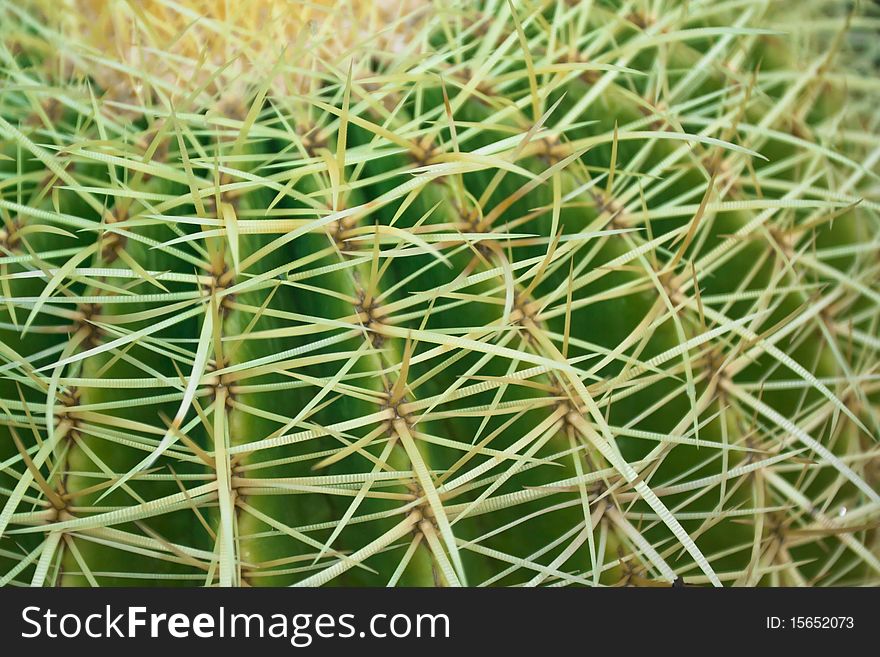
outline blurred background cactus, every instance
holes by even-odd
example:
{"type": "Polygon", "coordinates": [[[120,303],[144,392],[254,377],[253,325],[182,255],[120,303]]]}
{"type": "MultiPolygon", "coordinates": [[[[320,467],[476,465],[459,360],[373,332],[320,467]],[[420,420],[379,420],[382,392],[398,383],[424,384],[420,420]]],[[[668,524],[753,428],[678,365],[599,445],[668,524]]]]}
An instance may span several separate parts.
{"type": "Polygon", "coordinates": [[[879,12],[867,2],[745,0],[223,1],[0,1],[0,583],[7,585],[171,585],[668,586],[678,578],[695,585],[875,585],[879,582],[880,376],[880,139],[879,12]]]}

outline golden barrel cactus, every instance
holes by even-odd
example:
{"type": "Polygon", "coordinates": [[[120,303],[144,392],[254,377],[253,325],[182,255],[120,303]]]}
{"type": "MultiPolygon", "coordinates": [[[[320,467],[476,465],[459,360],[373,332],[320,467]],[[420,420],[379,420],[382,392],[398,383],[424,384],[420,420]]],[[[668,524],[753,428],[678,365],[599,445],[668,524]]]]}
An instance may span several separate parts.
{"type": "Polygon", "coordinates": [[[880,91],[877,11],[866,2],[739,0],[388,0],[380,2],[1,0],[0,19],[0,582],[6,585],[298,585],[539,586],[788,585],[819,586],[878,583],[880,308],[880,91]]]}

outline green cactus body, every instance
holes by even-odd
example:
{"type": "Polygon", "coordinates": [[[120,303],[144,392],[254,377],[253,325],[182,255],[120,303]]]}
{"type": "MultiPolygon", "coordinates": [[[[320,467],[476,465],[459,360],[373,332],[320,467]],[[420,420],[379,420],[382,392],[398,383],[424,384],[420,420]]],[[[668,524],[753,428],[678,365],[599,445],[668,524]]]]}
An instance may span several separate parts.
{"type": "Polygon", "coordinates": [[[796,585],[875,584],[878,580],[878,287],[877,240],[880,169],[875,46],[867,36],[880,17],[863,6],[849,16],[832,0],[803,2],[803,20],[790,22],[773,2],[473,2],[309,3],[272,21],[262,0],[231,16],[196,0],[189,8],[209,20],[181,36],[173,9],[159,2],[104,29],[115,2],[76,1],[97,28],[37,3],[0,2],[0,544],[0,582],[6,585],[372,586],[615,585],[796,585]],[[288,36],[288,49],[276,53],[259,38],[263,24],[288,36]],[[127,38],[151,44],[136,57],[116,47],[127,38]]]}

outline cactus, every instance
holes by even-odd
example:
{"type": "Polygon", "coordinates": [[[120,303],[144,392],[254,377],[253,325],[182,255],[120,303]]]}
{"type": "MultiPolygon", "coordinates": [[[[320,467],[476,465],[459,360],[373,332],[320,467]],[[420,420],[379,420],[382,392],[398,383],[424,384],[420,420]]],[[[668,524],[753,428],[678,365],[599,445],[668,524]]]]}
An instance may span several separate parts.
{"type": "Polygon", "coordinates": [[[679,579],[693,585],[876,585],[880,580],[878,552],[880,260],[880,130],[877,33],[880,15],[866,3],[808,0],[796,5],[766,0],[473,0],[346,2],[49,0],[1,1],[0,22],[0,580],[4,585],[313,586],[664,586],[679,579]]]}

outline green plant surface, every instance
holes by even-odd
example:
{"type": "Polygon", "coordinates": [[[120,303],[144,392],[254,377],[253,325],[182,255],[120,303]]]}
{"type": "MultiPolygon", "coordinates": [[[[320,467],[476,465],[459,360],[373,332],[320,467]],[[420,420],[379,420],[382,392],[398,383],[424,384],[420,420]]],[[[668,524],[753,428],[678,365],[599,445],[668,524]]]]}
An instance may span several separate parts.
{"type": "Polygon", "coordinates": [[[200,0],[0,2],[0,584],[16,586],[670,586],[678,577],[693,585],[835,586],[880,584],[880,330],[880,87],[879,12],[869,2],[740,0],[465,0],[285,3],[247,0],[231,8],[200,0]]]}

